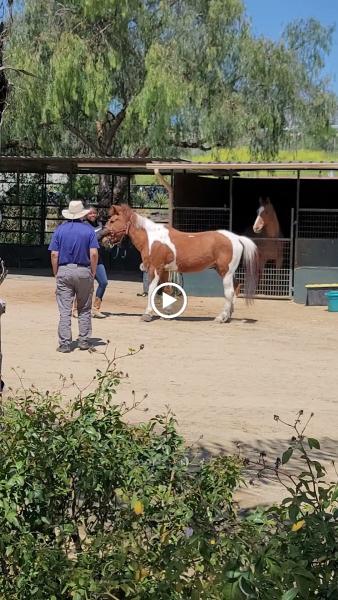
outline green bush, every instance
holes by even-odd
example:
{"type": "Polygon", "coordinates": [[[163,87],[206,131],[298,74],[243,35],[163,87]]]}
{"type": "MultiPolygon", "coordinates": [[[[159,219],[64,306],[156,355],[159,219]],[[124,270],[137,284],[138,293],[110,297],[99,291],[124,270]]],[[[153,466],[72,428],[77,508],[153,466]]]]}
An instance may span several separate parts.
{"type": "MultiPolygon", "coordinates": [[[[232,494],[241,482],[246,465],[239,457],[221,456],[201,461],[186,447],[170,412],[136,425],[127,424],[128,407],[116,403],[115,394],[123,376],[113,361],[104,372],[97,371],[95,391],[85,394],[79,393],[69,410],[62,409],[62,397],[48,393],[42,394],[35,390],[26,391],[5,402],[0,422],[0,441],[2,452],[0,467],[0,599],[4,600],[161,599],[187,599],[230,600],[254,598],[291,600],[295,598],[337,598],[337,533],[336,508],[337,488],[321,483],[322,467],[308,456],[309,446],[317,449],[318,441],[305,439],[298,431],[290,449],[281,457],[284,464],[298,450],[304,458],[305,468],[298,478],[285,472],[285,465],[259,465],[260,470],[271,469],[280,480],[286,479],[289,497],[281,506],[243,516],[237,514],[232,494]]],[[[140,410],[136,400],[131,409],[140,410]]]]}
{"type": "Polygon", "coordinates": [[[149,197],[147,192],[145,188],[140,187],[133,193],[132,198],[132,206],[134,206],[138,208],[142,208],[146,206],[150,203],[149,197]]]}
{"type": "Polygon", "coordinates": [[[153,199],[153,202],[158,209],[164,208],[168,208],[168,194],[164,191],[159,191],[154,195],[153,199]]]}

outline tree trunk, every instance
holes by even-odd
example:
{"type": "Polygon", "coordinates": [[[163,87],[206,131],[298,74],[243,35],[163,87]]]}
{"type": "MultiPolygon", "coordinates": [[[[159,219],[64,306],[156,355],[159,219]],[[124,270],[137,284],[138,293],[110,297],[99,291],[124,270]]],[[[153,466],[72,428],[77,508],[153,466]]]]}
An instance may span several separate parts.
{"type": "MultiPolygon", "coordinates": [[[[7,105],[8,87],[8,81],[5,72],[5,70],[1,70],[0,73],[0,124],[1,126],[3,115],[7,105]]],[[[3,67],[3,51],[4,43],[5,29],[4,22],[0,22],[0,67],[3,67]]]]}
{"type": "MultiPolygon", "coordinates": [[[[106,209],[114,203],[128,202],[127,194],[128,188],[128,177],[120,176],[115,177],[113,191],[112,188],[112,176],[107,174],[102,174],[99,178],[99,185],[98,196],[99,204],[106,209]]],[[[125,117],[126,111],[124,107],[116,116],[108,111],[105,121],[96,121],[97,142],[101,155],[107,157],[112,156],[113,144],[119,128],[125,117]]],[[[134,156],[135,157],[145,158],[149,154],[150,150],[147,146],[138,149],[134,156]]]]}
{"type": "Polygon", "coordinates": [[[99,204],[103,207],[107,208],[111,206],[112,202],[112,175],[102,174],[99,177],[99,183],[98,196],[99,204]]]}
{"type": "MultiPolygon", "coordinates": [[[[128,200],[127,196],[128,186],[128,177],[118,176],[115,179],[115,184],[113,190],[113,203],[119,204],[123,202],[127,202],[128,200]]],[[[133,157],[136,158],[145,158],[149,155],[150,151],[150,147],[142,147],[137,150],[133,157]]]]}

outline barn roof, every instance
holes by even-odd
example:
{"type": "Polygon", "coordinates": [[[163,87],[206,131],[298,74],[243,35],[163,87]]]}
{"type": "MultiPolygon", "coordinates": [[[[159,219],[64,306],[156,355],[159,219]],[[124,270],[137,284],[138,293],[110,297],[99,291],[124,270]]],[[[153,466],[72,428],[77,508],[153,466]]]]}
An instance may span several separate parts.
{"type": "Polygon", "coordinates": [[[0,172],[75,173],[109,173],[119,175],[127,175],[150,174],[157,168],[164,174],[177,173],[193,173],[203,175],[213,175],[220,176],[234,174],[241,172],[265,171],[271,172],[324,171],[338,171],[338,162],[300,162],[296,161],[286,162],[203,162],[178,159],[145,158],[137,157],[111,157],[107,158],[91,157],[45,157],[7,156],[0,156],[0,172]]]}

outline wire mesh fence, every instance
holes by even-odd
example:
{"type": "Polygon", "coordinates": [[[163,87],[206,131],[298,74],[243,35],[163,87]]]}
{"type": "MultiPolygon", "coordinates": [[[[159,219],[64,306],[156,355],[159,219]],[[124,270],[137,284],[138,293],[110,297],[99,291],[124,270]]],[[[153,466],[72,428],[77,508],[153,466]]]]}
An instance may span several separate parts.
{"type": "Polygon", "coordinates": [[[229,229],[230,225],[230,212],[228,208],[224,207],[176,207],[173,212],[173,226],[182,231],[191,232],[195,232],[222,229],[229,229]]]}
{"type": "Polygon", "coordinates": [[[43,190],[44,182],[44,177],[39,174],[32,174],[2,173],[0,181],[0,201],[2,217],[2,224],[0,232],[0,243],[4,243],[26,245],[37,245],[41,243],[43,238],[43,222],[41,218],[41,212],[44,201],[44,194],[43,190]]]}
{"type": "Polygon", "coordinates": [[[338,209],[316,209],[300,208],[298,216],[297,235],[299,238],[320,239],[327,239],[338,238],[338,209]]]}
{"type": "Polygon", "coordinates": [[[84,198],[85,202],[95,197],[95,193],[97,193],[98,181],[97,177],[85,176],[76,177],[69,174],[4,173],[0,174],[0,203],[3,220],[0,232],[0,244],[11,244],[37,246],[48,244],[53,231],[62,220],[62,209],[66,207],[71,199],[78,196],[84,198]]]}
{"type": "MultiPolygon", "coordinates": [[[[255,239],[253,240],[258,247],[260,262],[260,275],[255,295],[259,297],[272,297],[287,298],[292,296],[292,277],[293,269],[291,257],[292,255],[292,240],[289,238],[280,238],[276,239],[268,238],[260,238],[259,240],[255,239]]],[[[241,291],[243,294],[245,273],[242,263],[236,273],[236,279],[241,285],[241,291]]]]}
{"type": "MultiPolygon", "coordinates": [[[[99,197],[99,175],[73,175],[62,173],[45,174],[29,173],[0,173],[0,205],[3,219],[0,231],[0,244],[28,245],[35,246],[48,245],[54,230],[62,221],[62,211],[68,204],[71,199],[80,198],[87,204],[97,205],[99,197]]],[[[160,212],[159,220],[163,220],[163,214],[168,211],[168,194],[162,186],[146,186],[132,185],[130,191],[132,204],[136,208],[147,208],[160,212]]]]}
{"type": "Polygon", "coordinates": [[[44,220],[44,243],[49,244],[53,233],[56,228],[63,220],[62,215],[62,211],[68,204],[71,199],[74,195],[74,181],[66,174],[47,174],[46,179],[45,211],[41,215],[44,220]]]}

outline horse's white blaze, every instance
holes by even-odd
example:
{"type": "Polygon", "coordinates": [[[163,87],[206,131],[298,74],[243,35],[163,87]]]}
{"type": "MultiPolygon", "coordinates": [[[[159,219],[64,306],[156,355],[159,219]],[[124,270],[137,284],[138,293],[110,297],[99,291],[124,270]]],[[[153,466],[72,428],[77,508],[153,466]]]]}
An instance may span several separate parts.
{"type": "Polygon", "coordinates": [[[264,222],[260,215],[261,214],[259,214],[256,219],[253,226],[253,231],[256,233],[260,232],[263,228],[264,224],[264,222]]]}
{"type": "Polygon", "coordinates": [[[177,253],[175,244],[172,241],[170,237],[169,230],[162,224],[155,223],[149,219],[143,216],[137,215],[136,227],[145,229],[147,236],[148,240],[149,254],[150,254],[152,245],[156,242],[162,243],[168,247],[172,252],[174,257],[172,262],[164,266],[167,271],[177,271],[176,256],[177,253]]]}
{"type": "Polygon", "coordinates": [[[264,226],[264,222],[261,216],[265,209],[264,205],[263,207],[262,205],[257,211],[257,216],[253,226],[253,231],[256,233],[260,232],[263,228],[264,226]]]}

